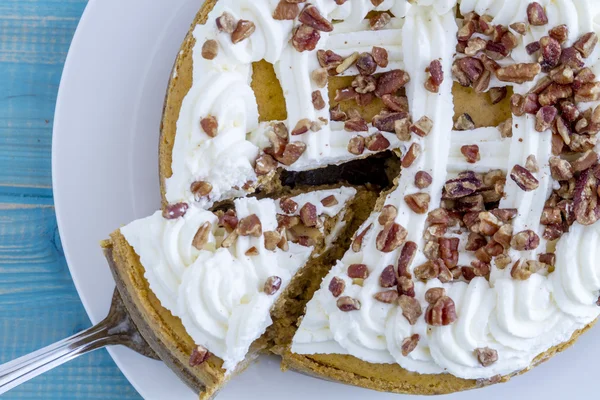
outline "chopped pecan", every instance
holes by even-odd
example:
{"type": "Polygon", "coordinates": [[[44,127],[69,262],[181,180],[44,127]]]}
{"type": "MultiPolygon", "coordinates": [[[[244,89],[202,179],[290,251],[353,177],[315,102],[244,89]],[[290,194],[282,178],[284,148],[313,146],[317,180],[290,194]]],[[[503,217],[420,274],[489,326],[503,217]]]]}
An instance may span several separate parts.
{"type": "Polygon", "coordinates": [[[398,224],[394,222],[388,222],[384,227],[382,231],[377,235],[376,242],[376,248],[380,251],[388,253],[400,247],[404,242],[407,236],[407,232],[405,228],[398,224]]]}
{"type": "Polygon", "coordinates": [[[390,113],[383,113],[375,115],[373,119],[372,123],[374,127],[381,131],[390,132],[395,132],[395,127],[396,121],[402,120],[407,118],[407,113],[403,112],[392,112],[390,113]]]}
{"type": "Polygon", "coordinates": [[[547,71],[557,66],[559,63],[562,50],[561,44],[555,39],[549,36],[544,36],[539,40],[541,51],[541,55],[542,59],[541,64],[544,70],[547,71]]]}
{"type": "Polygon", "coordinates": [[[498,359],[498,352],[494,349],[487,347],[484,348],[479,348],[475,349],[475,354],[478,360],[483,367],[487,367],[495,363],[498,359]]]}
{"type": "Polygon", "coordinates": [[[477,145],[463,145],[460,150],[463,155],[469,164],[470,163],[475,163],[480,160],[479,146],[477,145]]]}
{"type": "Polygon", "coordinates": [[[374,46],[371,53],[375,62],[379,67],[383,68],[387,67],[389,62],[388,59],[388,53],[386,49],[381,47],[374,46]]]}
{"type": "Polygon", "coordinates": [[[544,132],[551,128],[555,118],[558,114],[558,110],[553,106],[544,106],[538,110],[538,111],[535,115],[535,130],[539,132],[544,132]]]}
{"type": "Polygon", "coordinates": [[[389,304],[396,302],[399,296],[398,291],[396,290],[386,290],[388,291],[383,291],[375,293],[373,297],[378,301],[389,304]]]}
{"type": "Polygon", "coordinates": [[[416,324],[417,320],[422,314],[422,310],[419,301],[412,297],[404,295],[401,295],[398,299],[398,304],[402,310],[403,315],[408,321],[412,325],[416,324]]]}
{"type": "Polygon", "coordinates": [[[336,199],[335,195],[331,195],[322,199],[321,202],[324,207],[331,207],[339,204],[338,200],[336,199]]]}
{"type": "Polygon", "coordinates": [[[356,62],[356,66],[358,70],[361,75],[366,76],[373,74],[377,68],[377,64],[373,57],[370,53],[365,52],[360,54],[356,62]]]}
{"type": "Polygon", "coordinates": [[[568,27],[566,24],[562,24],[555,27],[549,30],[549,35],[556,40],[562,44],[563,43],[568,39],[569,31],[568,27]]]}
{"type": "Polygon", "coordinates": [[[448,268],[452,268],[458,265],[458,255],[459,238],[440,238],[438,242],[440,246],[440,257],[448,268]]]}
{"type": "Polygon", "coordinates": [[[457,35],[457,39],[460,41],[466,41],[470,39],[472,35],[476,32],[476,25],[474,21],[464,21],[464,23],[462,27],[458,30],[457,35]]]}
{"type": "Polygon", "coordinates": [[[430,279],[434,279],[438,277],[441,271],[442,266],[446,267],[445,266],[444,261],[438,258],[434,260],[430,260],[414,268],[414,273],[416,278],[421,280],[426,281],[430,279]]]}
{"type": "Polygon", "coordinates": [[[525,168],[519,165],[515,165],[512,170],[510,176],[513,181],[524,191],[531,191],[537,189],[539,185],[539,181],[525,168]]]}
{"type": "Polygon", "coordinates": [[[357,93],[362,94],[366,94],[375,91],[377,82],[375,78],[371,76],[358,75],[352,82],[352,86],[357,93]]]}
{"type": "Polygon", "coordinates": [[[469,38],[467,45],[467,46],[464,51],[464,53],[468,56],[475,56],[478,52],[482,51],[486,48],[487,44],[486,40],[480,37],[474,37],[470,39],[469,38]]]}
{"type": "Polygon", "coordinates": [[[348,267],[347,274],[350,278],[362,279],[366,279],[369,275],[368,267],[364,264],[353,264],[348,267]]]}
{"type": "Polygon", "coordinates": [[[424,137],[428,135],[431,131],[433,127],[433,122],[429,117],[425,116],[424,116],[410,126],[410,131],[413,132],[419,136],[424,137]]]}
{"type": "Polygon", "coordinates": [[[333,277],[328,287],[329,291],[331,292],[334,297],[339,297],[343,292],[345,288],[345,283],[343,279],[337,277],[333,277]]]}
{"type": "Polygon", "coordinates": [[[412,278],[408,271],[411,264],[417,251],[417,247],[416,243],[411,241],[407,241],[404,245],[401,251],[398,262],[398,276],[401,277],[412,278]]]}
{"type": "Polygon", "coordinates": [[[207,196],[212,192],[213,186],[211,183],[204,181],[196,181],[191,184],[190,189],[191,193],[195,196],[196,200],[207,196]]]}
{"type": "Polygon", "coordinates": [[[499,243],[503,248],[507,249],[510,247],[510,243],[512,239],[513,228],[511,224],[506,224],[501,226],[493,236],[493,240],[497,243],[499,243]]]}
{"type": "Polygon", "coordinates": [[[300,11],[299,7],[297,3],[289,2],[285,0],[280,0],[273,14],[273,19],[278,20],[293,20],[299,15],[300,11]]]}
{"type": "Polygon", "coordinates": [[[485,54],[489,57],[494,60],[501,60],[508,56],[510,52],[509,51],[504,44],[496,42],[489,40],[486,44],[486,49],[485,54]]]}
{"type": "Polygon", "coordinates": [[[532,173],[539,172],[539,166],[536,159],[535,155],[532,154],[527,157],[526,162],[525,168],[532,173]]]}
{"type": "Polygon", "coordinates": [[[279,232],[275,231],[267,231],[265,232],[264,233],[264,244],[266,249],[270,251],[275,251],[277,247],[281,240],[281,235],[279,232]]]}
{"type": "Polygon", "coordinates": [[[352,249],[354,252],[358,252],[361,250],[362,244],[364,237],[372,227],[374,225],[372,224],[371,224],[367,227],[361,232],[356,235],[352,242],[352,249]]]}
{"type": "Polygon", "coordinates": [[[426,311],[425,315],[425,319],[428,324],[434,326],[446,326],[451,324],[455,322],[457,318],[456,310],[454,301],[450,297],[446,296],[442,296],[434,303],[429,305],[426,311]]]}
{"type": "Polygon", "coordinates": [[[572,167],[575,172],[580,172],[585,170],[589,168],[598,163],[598,154],[593,150],[589,150],[582,154],[578,158],[571,162],[572,167]]]}
{"type": "Polygon", "coordinates": [[[210,357],[210,353],[206,347],[200,345],[196,345],[193,350],[190,357],[189,362],[189,367],[195,367],[200,365],[207,361],[210,357]]]}
{"type": "Polygon", "coordinates": [[[513,266],[511,270],[511,275],[513,279],[522,280],[527,280],[532,274],[537,272],[545,266],[543,264],[537,261],[531,260],[525,262],[518,260],[513,266]]]}
{"type": "Polygon", "coordinates": [[[475,125],[470,115],[466,113],[464,113],[459,116],[454,124],[455,129],[460,131],[471,130],[475,129],[475,125]]]}
{"type": "Polygon", "coordinates": [[[512,137],[512,127],[513,123],[512,118],[510,118],[505,121],[501,123],[498,127],[499,130],[502,138],[508,138],[512,137]]]}
{"type": "Polygon", "coordinates": [[[581,173],[577,180],[574,196],[574,212],[576,221],[583,225],[591,225],[597,221],[600,217],[600,208],[598,205],[598,196],[597,189],[598,181],[590,169],[581,172],[581,173]]]}
{"type": "Polygon", "coordinates": [[[568,85],[573,83],[575,74],[572,68],[566,65],[562,65],[550,71],[549,75],[552,80],[557,83],[561,85],[568,85]]]}
{"type": "Polygon", "coordinates": [[[600,82],[593,82],[591,83],[584,83],[577,89],[576,89],[574,98],[576,102],[590,102],[600,100],[600,82]]]}
{"type": "Polygon", "coordinates": [[[556,207],[544,207],[540,220],[540,223],[545,225],[558,224],[562,223],[562,217],[561,210],[556,207]]]}
{"type": "Polygon", "coordinates": [[[393,287],[397,285],[397,280],[393,265],[388,265],[382,272],[379,278],[379,282],[381,287],[388,288],[393,287]]]}
{"type": "Polygon", "coordinates": [[[234,44],[236,44],[248,38],[254,33],[256,28],[255,24],[251,21],[243,20],[239,20],[235,29],[231,35],[231,39],[234,44]]]}
{"type": "Polygon", "coordinates": [[[464,177],[447,181],[444,187],[444,197],[448,199],[456,199],[467,196],[472,194],[481,187],[481,181],[474,177],[464,177]]]}
{"type": "Polygon", "coordinates": [[[536,249],[539,245],[540,239],[538,235],[534,231],[530,230],[525,230],[515,234],[512,238],[510,243],[512,248],[519,251],[528,250],[532,250],[536,249]]]}
{"type": "Polygon", "coordinates": [[[212,40],[208,40],[203,44],[201,52],[202,57],[208,60],[213,60],[218,54],[219,47],[218,46],[218,42],[215,40],[210,39],[212,40]]]}
{"type": "Polygon", "coordinates": [[[333,27],[332,23],[323,16],[322,16],[317,7],[313,6],[315,5],[308,4],[302,11],[299,16],[299,21],[319,31],[328,32],[333,31],[333,27]]]}
{"type": "Polygon", "coordinates": [[[325,68],[328,70],[334,70],[341,64],[344,59],[340,55],[330,50],[317,50],[317,58],[321,67],[325,68]]]}
{"type": "Polygon", "coordinates": [[[503,67],[499,68],[496,72],[496,76],[500,81],[518,83],[522,83],[534,80],[537,75],[541,72],[541,68],[540,64],[536,63],[521,63],[519,64],[513,64],[503,67]]]}
{"type": "Polygon", "coordinates": [[[585,34],[576,41],[573,45],[574,48],[579,51],[584,58],[589,57],[594,50],[596,45],[598,42],[598,35],[594,32],[590,32],[585,34]]]}
{"type": "Polygon", "coordinates": [[[423,251],[424,254],[428,260],[434,260],[439,258],[439,245],[437,241],[438,240],[432,240],[425,243],[423,251]]]}
{"type": "Polygon", "coordinates": [[[365,142],[366,148],[370,151],[381,151],[387,149],[390,145],[389,141],[383,134],[379,133],[374,134],[369,136],[365,138],[365,142]]]}
{"type": "Polygon", "coordinates": [[[188,203],[177,203],[175,204],[170,204],[165,207],[162,211],[162,215],[164,219],[176,219],[182,217],[186,214],[189,207],[188,203]]]}
{"type": "Polygon", "coordinates": [[[435,287],[437,288],[431,288],[426,291],[424,298],[427,303],[432,304],[436,303],[440,298],[445,296],[446,292],[444,288],[440,287],[435,287]]]}
{"type": "Polygon", "coordinates": [[[236,231],[239,235],[244,236],[260,237],[262,234],[262,226],[260,220],[256,214],[252,214],[240,220],[237,226],[236,231]]]}
{"type": "Polygon", "coordinates": [[[527,10],[527,14],[529,23],[534,26],[542,26],[548,23],[548,18],[544,9],[538,2],[533,2],[528,5],[527,10]]]}
{"type": "Polygon", "coordinates": [[[482,15],[479,19],[478,21],[479,25],[479,31],[485,35],[488,36],[494,35],[493,34],[495,30],[495,26],[492,24],[493,18],[493,17],[489,15],[482,15]]]}
{"type": "Polygon", "coordinates": [[[483,197],[481,194],[474,194],[472,195],[463,197],[458,199],[455,207],[456,211],[463,212],[476,212],[484,210],[485,208],[483,197]]]}
{"type": "Polygon", "coordinates": [[[528,25],[526,23],[522,22],[516,22],[512,24],[509,27],[519,34],[521,35],[525,35],[526,34],[528,29],[528,25]]]}
{"type": "Polygon", "coordinates": [[[302,222],[305,226],[309,227],[313,227],[317,226],[318,222],[318,218],[316,206],[309,202],[307,202],[300,210],[299,214],[302,222]]]}
{"type": "Polygon", "coordinates": [[[421,153],[421,148],[419,144],[417,143],[413,143],[410,147],[406,154],[403,158],[401,164],[403,168],[409,168],[420,155],[421,153]]]}
{"type": "Polygon", "coordinates": [[[374,30],[379,30],[384,28],[391,20],[391,15],[387,13],[383,13],[377,14],[372,16],[369,20],[369,24],[371,29],[374,30]]]}
{"type": "Polygon", "coordinates": [[[422,189],[426,188],[430,186],[432,182],[432,178],[430,174],[425,171],[418,171],[415,176],[415,180],[414,182],[416,187],[420,189],[422,189]]]}
{"type": "Polygon", "coordinates": [[[403,198],[407,204],[412,211],[418,214],[425,214],[428,209],[430,201],[430,195],[427,193],[416,193],[414,194],[407,195],[403,198]]]}
{"type": "Polygon", "coordinates": [[[377,87],[375,93],[377,97],[381,97],[387,94],[393,94],[397,91],[405,86],[410,80],[410,76],[406,72],[402,70],[396,69],[384,73],[379,77],[377,87]]]}
{"type": "Polygon", "coordinates": [[[555,266],[556,256],[554,253],[546,253],[544,254],[540,254],[538,257],[538,258],[540,262],[550,266],[555,266]]]}
{"type": "Polygon", "coordinates": [[[321,91],[317,90],[312,92],[312,103],[315,109],[317,110],[321,110],[325,108],[326,104],[322,96],[322,95],[321,91]]]}
{"type": "Polygon", "coordinates": [[[292,37],[292,44],[297,51],[301,52],[314,50],[321,37],[319,31],[312,27],[308,25],[302,24],[294,30],[292,37]]]}
{"type": "Polygon", "coordinates": [[[228,210],[227,212],[219,216],[219,220],[218,223],[220,227],[224,227],[228,233],[232,232],[233,231],[237,228],[238,223],[238,219],[234,210],[228,210]]]}
{"type": "Polygon", "coordinates": [[[339,309],[344,312],[348,312],[356,310],[360,310],[361,306],[361,304],[359,300],[351,298],[352,297],[347,296],[343,296],[339,298],[338,299],[336,303],[336,304],[339,309]]]}
{"type": "Polygon", "coordinates": [[[224,32],[229,34],[233,33],[236,28],[237,23],[233,15],[227,12],[225,12],[216,19],[216,24],[219,31],[224,32]]]}
{"type": "Polygon", "coordinates": [[[535,53],[540,50],[541,46],[539,42],[539,41],[529,43],[526,47],[526,51],[529,55],[533,55],[535,53]]]}
{"type": "Polygon", "coordinates": [[[382,225],[384,225],[395,220],[398,214],[398,210],[397,209],[394,205],[388,204],[383,207],[378,218],[378,222],[382,225]]]}
{"type": "Polygon", "coordinates": [[[408,99],[404,96],[398,96],[390,94],[386,94],[381,97],[382,101],[387,108],[394,112],[408,113],[409,108],[408,107],[408,99]]]}
{"type": "Polygon", "coordinates": [[[552,105],[556,104],[559,100],[569,98],[573,95],[573,91],[570,85],[561,85],[556,83],[552,83],[549,87],[540,94],[538,98],[540,105],[545,106],[552,105]]]}
{"type": "Polygon", "coordinates": [[[330,119],[333,121],[346,121],[348,118],[347,114],[343,111],[341,109],[341,105],[339,104],[330,109],[330,119]]]}
{"type": "Polygon", "coordinates": [[[348,151],[352,154],[356,155],[360,155],[364,153],[365,145],[365,138],[361,136],[355,136],[350,139],[348,146],[348,151]]]}
{"type": "Polygon", "coordinates": [[[218,132],[218,122],[215,116],[208,116],[208,117],[202,118],[200,122],[200,124],[204,132],[209,136],[213,138],[217,136],[218,132]]]}
{"type": "Polygon", "coordinates": [[[465,250],[470,251],[476,251],[481,248],[485,246],[487,243],[486,239],[480,234],[478,233],[470,232],[468,236],[467,241],[465,246],[465,250]]]}
{"type": "Polygon", "coordinates": [[[417,346],[420,338],[419,334],[413,334],[413,335],[404,339],[401,345],[401,352],[404,357],[407,357],[417,346]]]}
{"type": "Polygon", "coordinates": [[[296,212],[298,208],[298,206],[297,202],[296,202],[290,198],[284,198],[280,200],[280,207],[284,213],[288,214],[292,214],[296,212]]]}
{"type": "Polygon", "coordinates": [[[263,154],[257,158],[254,169],[257,175],[264,175],[268,174],[277,168],[277,163],[275,159],[271,156],[267,154],[263,154]]]}
{"type": "Polygon", "coordinates": [[[584,67],[585,63],[582,57],[580,52],[573,47],[569,47],[562,50],[560,61],[563,64],[575,70],[578,70],[584,67]]]}
{"type": "Polygon", "coordinates": [[[276,276],[272,276],[268,278],[265,282],[263,291],[268,295],[272,295],[276,293],[281,288],[282,280],[280,277],[276,276]]]}
{"type": "Polygon", "coordinates": [[[202,250],[208,241],[212,226],[211,222],[206,222],[200,226],[193,239],[192,244],[193,247],[199,250],[202,250]]]}
{"type": "MultiPolygon", "coordinates": [[[[463,57],[465,58],[458,59],[455,63],[459,71],[466,75],[467,80],[466,85],[462,86],[468,86],[473,83],[477,81],[481,76],[485,69],[483,63],[479,59],[471,57],[463,57]]],[[[460,79],[460,76],[456,76],[459,78],[459,83],[463,84],[460,79]]],[[[456,70],[455,75],[458,75],[456,70]]]]}

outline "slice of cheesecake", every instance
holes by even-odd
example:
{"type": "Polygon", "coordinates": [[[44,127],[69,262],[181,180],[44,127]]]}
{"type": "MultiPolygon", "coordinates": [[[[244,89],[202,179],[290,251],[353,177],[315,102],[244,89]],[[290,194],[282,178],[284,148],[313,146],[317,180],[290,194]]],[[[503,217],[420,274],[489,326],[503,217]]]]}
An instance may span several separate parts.
{"type": "Polygon", "coordinates": [[[338,238],[351,235],[345,230],[346,223],[352,216],[352,207],[357,191],[349,186],[325,190],[319,190],[277,200],[249,198],[235,200],[233,208],[215,213],[194,207],[176,206],[134,222],[113,233],[104,246],[118,284],[138,326],[154,349],[187,383],[200,392],[202,398],[210,398],[232,374],[241,370],[262,350],[268,346],[267,334],[261,338],[273,321],[270,313],[284,315],[283,309],[289,301],[286,290],[295,275],[310,276],[309,268],[316,268],[338,238]]]}

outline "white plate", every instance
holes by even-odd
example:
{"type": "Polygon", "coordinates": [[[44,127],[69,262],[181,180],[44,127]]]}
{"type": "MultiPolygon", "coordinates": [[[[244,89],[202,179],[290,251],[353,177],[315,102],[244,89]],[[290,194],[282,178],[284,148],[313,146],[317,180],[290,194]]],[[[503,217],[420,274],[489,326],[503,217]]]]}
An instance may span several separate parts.
{"type": "MultiPolygon", "coordinates": [[[[87,312],[94,323],[100,321],[107,312],[114,284],[98,243],[116,228],[134,219],[148,215],[159,206],[157,154],[159,127],[164,96],[171,68],[180,45],[201,2],[197,0],[90,0],[79,26],[68,56],[60,88],[54,124],[53,151],[54,196],[60,233],[72,276],[87,312]]],[[[600,357],[600,339],[594,337],[595,332],[586,335],[574,348],[524,376],[503,385],[444,397],[454,399],[504,399],[508,397],[557,399],[590,397],[598,385],[592,377],[600,357]]],[[[226,387],[217,399],[262,399],[267,395],[288,400],[311,398],[378,399],[399,398],[395,395],[376,393],[311,378],[291,372],[280,374],[277,360],[264,358],[226,387]]],[[[160,362],[150,360],[123,348],[114,348],[109,351],[119,367],[139,392],[147,399],[196,399],[195,395],[160,362]]]]}

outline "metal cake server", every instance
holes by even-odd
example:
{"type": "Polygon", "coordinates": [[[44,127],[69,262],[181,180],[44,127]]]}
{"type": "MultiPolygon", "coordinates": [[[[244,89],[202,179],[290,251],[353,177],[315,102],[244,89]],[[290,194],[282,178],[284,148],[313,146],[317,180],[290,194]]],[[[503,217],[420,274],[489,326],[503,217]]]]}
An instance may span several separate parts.
{"type": "Polygon", "coordinates": [[[159,358],[142,336],[131,318],[117,290],[115,290],[108,316],[97,325],[51,345],[0,366],[0,395],[21,384],[78,356],[107,346],[118,345],[124,345],[145,356],[158,360],[159,358]]]}

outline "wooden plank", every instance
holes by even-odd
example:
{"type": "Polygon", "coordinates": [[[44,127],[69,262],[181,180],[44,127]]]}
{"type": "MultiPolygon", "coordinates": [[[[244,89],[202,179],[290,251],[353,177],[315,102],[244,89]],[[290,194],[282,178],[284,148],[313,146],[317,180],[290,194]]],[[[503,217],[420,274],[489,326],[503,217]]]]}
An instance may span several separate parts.
{"type": "MultiPolygon", "coordinates": [[[[72,36],[86,4],[86,0],[1,0],[0,5],[0,364],[54,342],[89,327],[90,323],[77,295],[64,258],[56,224],[51,187],[51,149],[52,123],[57,91],[64,62],[72,36]]],[[[73,361],[9,392],[2,398],[13,399],[139,399],[140,397],[118,369],[106,351],[101,350],[73,361]]]]}

